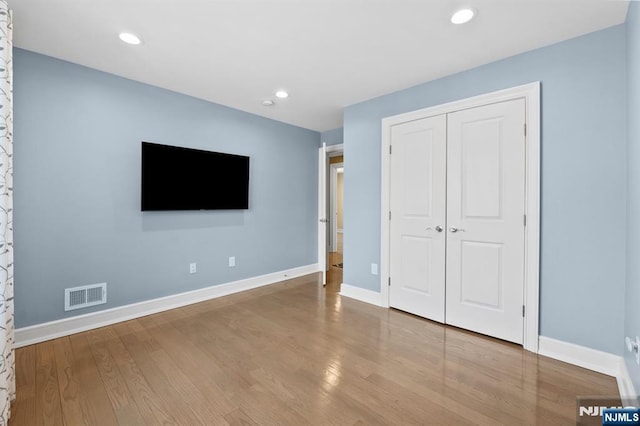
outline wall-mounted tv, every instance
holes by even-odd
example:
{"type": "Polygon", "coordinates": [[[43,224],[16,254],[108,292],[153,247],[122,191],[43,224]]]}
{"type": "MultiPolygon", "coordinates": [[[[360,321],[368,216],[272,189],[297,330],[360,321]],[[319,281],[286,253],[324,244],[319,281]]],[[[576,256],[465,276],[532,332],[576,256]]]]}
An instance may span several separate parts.
{"type": "Polygon", "coordinates": [[[142,142],[141,153],[141,211],[244,209],[248,209],[249,181],[249,157],[224,153],[142,142]]]}

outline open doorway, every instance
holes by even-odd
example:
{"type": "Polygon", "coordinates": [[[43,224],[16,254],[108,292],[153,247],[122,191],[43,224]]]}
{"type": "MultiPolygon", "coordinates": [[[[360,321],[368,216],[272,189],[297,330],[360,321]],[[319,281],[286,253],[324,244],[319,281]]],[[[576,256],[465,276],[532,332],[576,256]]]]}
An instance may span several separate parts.
{"type": "Polygon", "coordinates": [[[318,262],[321,273],[321,281],[328,291],[339,293],[342,282],[343,272],[343,239],[344,235],[343,216],[343,203],[344,193],[343,188],[345,168],[343,149],[343,144],[327,146],[323,143],[319,150],[319,188],[318,193],[319,197],[318,204],[318,262]]]}
{"type": "Polygon", "coordinates": [[[327,197],[329,210],[328,236],[327,289],[331,291],[339,292],[342,281],[343,273],[343,242],[344,232],[343,219],[344,179],[344,155],[342,150],[328,153],[328,159],[329,171],[328,176],[329,180],[327,197]]]}

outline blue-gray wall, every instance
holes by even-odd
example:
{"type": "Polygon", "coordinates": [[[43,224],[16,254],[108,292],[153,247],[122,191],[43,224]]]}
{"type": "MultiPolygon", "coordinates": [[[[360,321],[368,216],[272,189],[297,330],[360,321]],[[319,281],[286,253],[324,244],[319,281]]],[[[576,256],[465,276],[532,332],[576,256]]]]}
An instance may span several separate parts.
{"type": "Polygon", "coordinates": [[[317,152],[321,134],[29,52],[17,48],[14,52],[15,149],[14,162],[15,212],[15,288],[17,328],[34,324],[310,264],[317,263],[317,152]],[[140,212],[140,144],[142,140],[251,156],[249,211],[140,212]],[[108,305],[63,313],[63,288],[101,282],[108,282],[108,305]],[[197,261],[198,273],[189,276],[188,263],[197,261]],[[236,256],[236,268],[228,268],[228,256],[236,256]]]}
{"type": "MultiPolygon", "coordinates": [[[[627,20],[627,80],[628,88],[627,95],[628,107],[627,114],[628,148],[627,162],[628,166],[627,207],[627,257],[625,334],[633,338],[640,335],[640,309],[638,305],[640,301],[640,159],[640,2],[630,2],[627,20]]],[[[625,359],[636,390],[640,393],[640,369],[631,353],[625,350],[625,359]]]]}
{"type": "Polygon", "coordinates": [[[329,130],[321,133],[321,142],[325,142],[327,146],[334,145],[343,144],[343,128],[338,128],[336,129],[329,130]]]}
{"type": "Polygon", "coordinates": [[[542,82],[542,171],[540,331],[542,335],[617,354],[622,354],[625,279],[626,147],[625,112],[626,69],[625,25],[614,27],[520,55],[348,107],[344,114],[344,142],[349,174],[345,182],[344,226],[349,229],[344,238],[344,283],[379,292],[379,277],[370,274],[370,264],[380,262],[381,154],[381,118],[497,90],[537,81],[542,82]]]}

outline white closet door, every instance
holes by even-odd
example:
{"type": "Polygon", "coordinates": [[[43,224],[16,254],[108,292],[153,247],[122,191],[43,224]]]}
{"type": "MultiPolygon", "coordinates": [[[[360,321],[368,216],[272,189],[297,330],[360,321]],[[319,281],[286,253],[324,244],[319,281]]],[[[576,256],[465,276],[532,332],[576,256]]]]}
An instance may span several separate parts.
{"type": "Polygon", "coordinates": [[[517,343],[523,343],[523,316],[525,172],[525,100],[521,99],[460,111],[448,115],[447,223],[446,310],[446,323],[517,343]]]}
{"type": "Polygon", "coordinates": [[[390,274],[391,278],[389,298],[390,306],[444,323],[445,273],[445,246],[446,232],[444,232],[446,212],[446,116],[442,115],[396,125],[391,130],[390,200],[391,210],[390,233],[390,274]]]}

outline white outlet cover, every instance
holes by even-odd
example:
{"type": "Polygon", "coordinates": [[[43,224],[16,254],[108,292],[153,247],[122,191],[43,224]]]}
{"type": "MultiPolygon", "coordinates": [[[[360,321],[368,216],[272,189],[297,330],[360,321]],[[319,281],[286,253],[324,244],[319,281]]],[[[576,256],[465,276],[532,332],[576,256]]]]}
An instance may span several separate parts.
{"type": "Polygon", "coordinates": [[[197,267],[196,263],[190,263],[189,268],[189,273],[192,274],[196,273],[197,271],[197,267]]]}
{"type": "Polygon", "coordinates": [[[229,267],[234,267],[235,265],[235,256],[231,256],[230,258],[229,256],[229,263],[228,261],[229,267]]]}
{"type": "Polygon", "coordinates": [[[631,338],[627,336],[625,339],[625,343],[628,351],[632,351],[633,349],[633,343],[634,343],[632,339],[631,338]]]}
{"type": "Polygon", "coordinates": [[[378,275],[378,265],[376,263],[372,263],[371,266],[371,274],[374,275],[378,275]]]}
{"type": "Polygon", "coordinates": [[[626,337],[625,340],[626,346],[628,351],[633,353],[635,355],[636,363],[640,365],[640,337],[636,336],[635,340],[630,338],[631,337],[626,337]]]}

